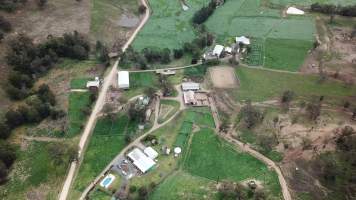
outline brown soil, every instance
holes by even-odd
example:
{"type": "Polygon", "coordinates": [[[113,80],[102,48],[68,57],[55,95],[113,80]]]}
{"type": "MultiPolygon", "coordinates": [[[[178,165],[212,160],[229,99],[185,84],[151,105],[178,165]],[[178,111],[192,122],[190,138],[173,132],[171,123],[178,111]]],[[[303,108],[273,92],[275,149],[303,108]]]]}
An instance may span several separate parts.
{"type": "Polygon", "coordinates": [[[319,19],[317,22],[320,27],[318,40],[320,44],[321,43],[319,47],[310,53],[301,69],[301,72],[306,73],[318,74],[322,70],[325,74],[331,78],[338,79],[350,84],[356,83],[356,38],[351,38],[352,28],[348,27],[329,27],[324,23],[328,22],[319,19]],[[320,64],[320,55],[324,54],[323,62],[324,63],[320,64]]]}
{"type": "Polygon", "coordinates": [[[237,81],[235,74],[234,68],[230,67],[224,67],[218,66],[220,67],[214,67],[209,69],[210,74],[213,85],[216,88],[235,88],[238,86],[237,81]]]}

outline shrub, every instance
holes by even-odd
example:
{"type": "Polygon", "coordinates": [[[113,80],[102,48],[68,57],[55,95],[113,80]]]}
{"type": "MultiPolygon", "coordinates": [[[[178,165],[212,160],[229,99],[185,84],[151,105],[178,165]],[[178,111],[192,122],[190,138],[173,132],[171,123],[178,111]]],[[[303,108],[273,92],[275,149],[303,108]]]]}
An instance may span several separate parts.
{"type": "Polygon", "coordinates": [[[4,32],[10,32],[12,30],[12,26],[11,23],[2,16],[0,16],[0,30],[2,30],[4,32]]]}
{"type": "Polygon", "coordinates": [[[140,14],[144,14],[145,13],[147,8],[145,7],[147,6],[141,5],[140,5],[138,9],[138,11],[140,14]]]}
{"type": "Polygon", "coordinates": [[[173,51],[174,57],[175,59],[179,59],[183,57],[183,50],[181,49],[174,49],[173,51]]]}

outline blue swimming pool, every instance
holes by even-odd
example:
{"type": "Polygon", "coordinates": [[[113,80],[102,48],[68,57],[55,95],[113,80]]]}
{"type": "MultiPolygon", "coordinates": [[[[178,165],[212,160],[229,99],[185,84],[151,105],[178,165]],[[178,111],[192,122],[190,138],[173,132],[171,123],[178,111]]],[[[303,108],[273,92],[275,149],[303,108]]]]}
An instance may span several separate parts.
{"type": "Polygon", "coordinates": [[[114,181],[115,177],[114,175],[110,174],[108,175],[101,181],[100,185],[105,188],[108,188],[113,181],[114,181]]]}

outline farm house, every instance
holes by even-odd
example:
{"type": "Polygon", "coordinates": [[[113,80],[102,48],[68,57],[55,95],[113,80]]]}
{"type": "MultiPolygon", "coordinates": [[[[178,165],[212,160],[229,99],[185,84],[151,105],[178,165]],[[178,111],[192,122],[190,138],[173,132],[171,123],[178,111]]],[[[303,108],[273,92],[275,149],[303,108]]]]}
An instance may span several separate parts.
{"type": "Polygon", "coordinates": [[[139,149],[137,148],[136,148],[130,152],[127,156],[133,163],[133,165],[139,169],[142,173],[144,173],[151,169],[156,163],[148,156],[139,149]]]}
{"type": "Polygon", "coordinates": [[[225,46],[220,45],[216,45],[213,50],[213,55],[218,57],[219,59],[222,53],[223,53],[224,47],[225,46]]]}
{"type": "Polygon", "coordinates": [[[129,72],[127,71],[119,71],[118,74],[118,88],[123,89],[129,89],[129,72]]]}

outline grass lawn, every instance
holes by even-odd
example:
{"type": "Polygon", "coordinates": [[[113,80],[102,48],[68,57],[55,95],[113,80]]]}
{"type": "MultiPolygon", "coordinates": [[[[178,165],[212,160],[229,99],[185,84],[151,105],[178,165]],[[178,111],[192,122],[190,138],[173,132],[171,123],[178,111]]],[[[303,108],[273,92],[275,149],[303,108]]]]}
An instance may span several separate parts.
{"type": "Polygon", "coordinates": [[[312,48],[313,44],[311,41],[300,40],[286,39],[276,39],[268,38],[265,43],[265,67],[274,69],[292,71],[298,71],[300,66],[303,64],[306,57],[308,53],[308,50],[312,48]]]}
{"type": "Polygon", "coordinates": [[[126,14],[127,15],[133,15],[138,16],[138,9],[139,3],[135,0],[91,0],[92,7],[91,8],[91,24],[90,29],[92,41],[96,42],[98,40],[102,41],[108,44],[115,42],[118,36],[120,38],[126,38],[125,33],[131,28],[120,27],[118,23],[122,15],[126,14]]]}
{"type": "Polygon", "coordinates": [[[130,82],[130,89],[123,92],[124,96],[129,99],[130,98],[138,95],[143,94],[145,88],[151,87],[156,88],[158,87],[158,78],[154,72],[134,72],[136,73],[131,73],[129,74],[130,82]]]}
{"type": "Polygon", "coordinates": [[[242,68],[236,69],[236,73],[240,81],[240,88],[232,91],[232,95],[238,100],[249,100],[257,102],[280,97],[284,91],[291,90],[295,92],[297,98],[306,99],[304,98],[319,97],[323,94],[325,102],[336,104],[342,104],[344,98],[355,96],[356,92],[356,87],[347,87],[339,81],[326,81],[322,83],[318,83],[319,77],[310,75],[286,74],[288,73],[273,72],[256,69],[242,68]]]}
{"type": "Polygon", "coordinates": [[[86,87],[87,80],[88,81],[93,79],[88,77],[86,78],[80,78],[72,79],[70,83],[70,88],[73,89],[85,89],[86,87]]]}
{"type": "Polygon", "coordinates": [[[153,47],[175,49],[181,48],[185,42],[189,42],[193,40],[196,36],[193,28],[191,24],[192,15],[205,4],[206,6],[209,0],[192,0],[186,1],[189,7],[189,11],[183,11],[182,7],[179,1],[173,0],[168,1],[162,0],[149,0],[150,6],[152,10],[152,14],[142,30],[139,33],[132,45],[134,49],[139,51],[146,47],[153,47]]]}
{"type": "Polygon", "coordinates": [[[68,114],[69,122],[69,126],[68,130],[66,134],[66,137],[72,137],[78,135],[81,131],[81,127],[84,123],[87,117],[82,111],[84,109],[89,106],[89,96],[90,96],[89,92],[71,92],[69,96],[69,105],[68,114]]]}
{"type": "Polygon", "coordinates": [[[126,115],[120,116],[114,121],[108,118],[103,118],[99,119],[94,130],[81,165],[78,174],[75,179],[72,191],[70,195],[70,199],[77,199],[84,190],[88,185],[109,163],[120,151],[125,145],[125,135],[132,125],[130,125],[129,121],[126,115]]]}
{"type": "Polygon", "coordinates": [[[190,199],[204,199],[208,196],[208,199],[217,199],[216,195],[216,191],[215,182],[208,179],[190,175],[191,174],[181,171],[179,171],[174,173],[164,180],[150,196],[148,200],[159,200],[163,199],[167,200],[190,199]]]}
{"type": "Polygon", "coordinates": [[[226,179],[234,181],[242,181],[248,179],[256,179],[262,181],[266,189],[275,197],[281,197],[281,190],[277,176],[274,172],[269,170],[265,164],[251,156],[245,153],[239,152],[229,144],[218,137],[211,129],[204,128],[194,134],[192,142],[190,146],[189,152],[185,161],[183,169],[194,175],[207,178],[214,181],[226,179]]]}
{"type": "Polygon", "coordinates": [[[178,101],[172,100],[161,100],[160,103],[160,112],[158,118],[158,123],[162,123],[167,120],[171,118],[178,110],[180,106],[180,103],[178,101]]]}
{"type": "MultiPolygon", "coordinates": [[[[42,195],[44,199],[57,199],[59,193],[66,174],[68,163],[68,155],[65,151],[61,158],[62,162],[57,161],[49,150],[50,146],[54,143],[40,142],[29,142],[25,150],[18,150],[18,157],[9,176],[9,180],[5,184],[0,186],[0,199],[13,200],[24,199],[29,198],[29,192],[35,192],[42,195]]],[[[67,145],[64,143],[60,143],[60,145],[67,145]]]]}

